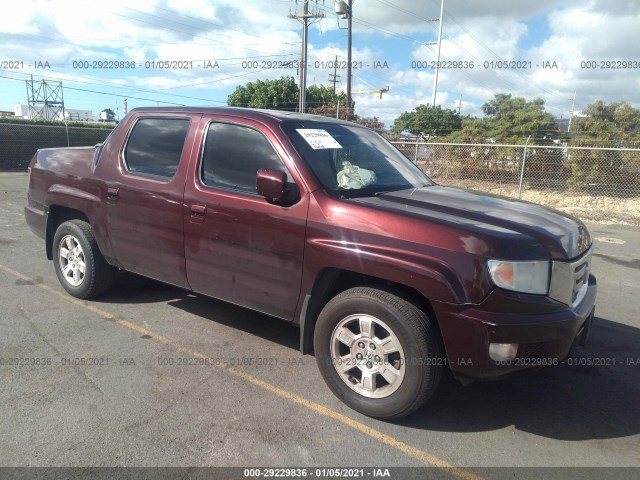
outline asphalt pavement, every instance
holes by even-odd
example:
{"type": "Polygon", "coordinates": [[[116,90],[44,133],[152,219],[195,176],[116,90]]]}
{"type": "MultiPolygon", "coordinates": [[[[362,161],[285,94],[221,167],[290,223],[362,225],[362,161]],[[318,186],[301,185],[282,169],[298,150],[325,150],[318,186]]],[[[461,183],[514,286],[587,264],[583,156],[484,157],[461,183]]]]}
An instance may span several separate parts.
{"type": "Polygon", "coordinates": [[[576,349],[563,365],[498,381],[463,386],[451,380],[421,411],[402,421],[386,422],[365,417],[341,404],[324,384],[312,356],[300,356],[298,330],[284,322],[133,275],[121,274],[113,290],[93,301],[80,301],[65,294],[44,251],[44,242],[31,233],[24,221],[23,208],[26,197],[26,174],[0,172],[0,467],[100,466],[181,467],[427,467],[446,478],[478,478],[495,476],[482,467],[640,467],[640,249],[640,227],[588,224],[596,243],[593,264],[599,287],[595,322],[588,347],[576,349]]]}

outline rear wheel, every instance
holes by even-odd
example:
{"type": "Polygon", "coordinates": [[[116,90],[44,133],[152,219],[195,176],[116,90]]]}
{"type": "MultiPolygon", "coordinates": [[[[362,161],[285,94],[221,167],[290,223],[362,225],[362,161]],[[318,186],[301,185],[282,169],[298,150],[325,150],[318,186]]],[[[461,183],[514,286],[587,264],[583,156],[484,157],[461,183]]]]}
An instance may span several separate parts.
{"type": "Polygon", "coordinates": [[[61,224],[56,231],[53,241],[54,261],[54,269],[61,284],[66,291],[77,298],[90,298],[106,291],[112,284],[115,272],[115,268],[109,265],[100,252],[89,224],[80,220],[71,220],[61,224]]]}
{"type": "Polygon", "coordinates": [[[314,335],[314,348],[318,365],[324,379],[335,395],[352,408],[369,416],[390,419],[404,417],[421,407],[435,391],[440,380],[444,363],[444,351],[438,330],[427,314],[412,303],[391,292],[371,287],[356,287],[348,290],[338,295],[327,304],[319,316],[314,335]]]}

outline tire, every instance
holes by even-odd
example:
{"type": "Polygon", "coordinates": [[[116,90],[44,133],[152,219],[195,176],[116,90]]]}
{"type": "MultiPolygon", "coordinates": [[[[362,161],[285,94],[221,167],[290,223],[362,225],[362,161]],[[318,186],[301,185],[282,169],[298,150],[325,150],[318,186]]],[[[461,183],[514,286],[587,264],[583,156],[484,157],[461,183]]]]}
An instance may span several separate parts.
{"type": "Polygon", "coordinates": [[[85,299],[98,295],[109,289],[113,282],[116,269],[108,264],[100,252],[89,224],[80,220],[71,220],[63,223],[57,228],[53,240],[53,259],[55,272],[63,288],[74,297],[85,299]]]}
{"type": "Polygon", "coordinates": [[[351,408],[368,416],[385,419],[396,419],[407,416],[423,406],[436,390],[446,364],[441,337],[434,321],[427,314],[412,303],[389,291],[371,287],[358,287],[344,291],[327,303],[318,318],[314,334],[314,347],[317,363],[324,380],[336,396],[351,408]]]}

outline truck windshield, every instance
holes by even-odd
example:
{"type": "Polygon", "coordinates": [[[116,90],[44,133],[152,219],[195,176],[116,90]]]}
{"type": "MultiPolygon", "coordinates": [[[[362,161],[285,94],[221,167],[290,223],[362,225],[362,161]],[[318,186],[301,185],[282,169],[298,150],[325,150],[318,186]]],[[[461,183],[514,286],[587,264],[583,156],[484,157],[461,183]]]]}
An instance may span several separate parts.
{"type": "Polygon", "coordinates": [[[371,130],[362,127],[318,122],[299,122],[283,122],[282,128],[304,160],[327,191],[337,196],[346,197],[372,196],[381,193],[433,185],[422,171],[383,138],[371,130]]]}

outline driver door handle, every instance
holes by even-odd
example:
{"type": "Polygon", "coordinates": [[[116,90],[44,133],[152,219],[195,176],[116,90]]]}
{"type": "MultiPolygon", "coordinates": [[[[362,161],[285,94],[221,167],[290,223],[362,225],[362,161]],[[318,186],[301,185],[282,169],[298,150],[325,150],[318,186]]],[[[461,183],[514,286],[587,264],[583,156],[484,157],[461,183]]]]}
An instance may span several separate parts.
{"type": "Polygon", "coordinates": [[[110,200],[117,200],[119,195],[119,188],[117,187],[108,187],[107,192],[107,198],[110,200]]]}

